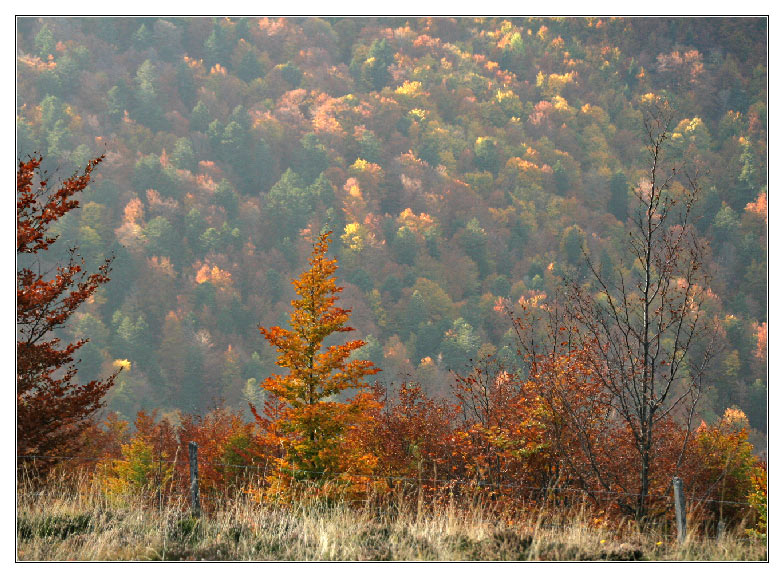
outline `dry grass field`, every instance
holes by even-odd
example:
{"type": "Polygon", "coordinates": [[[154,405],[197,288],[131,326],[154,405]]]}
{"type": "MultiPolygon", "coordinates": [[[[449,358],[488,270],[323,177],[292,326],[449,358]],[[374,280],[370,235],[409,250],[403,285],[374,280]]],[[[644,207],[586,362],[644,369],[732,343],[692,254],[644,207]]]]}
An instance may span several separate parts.
{"type": "Polygon", "coordinates": [[[261,504],[246,495],[217,505],[197,519],[191,517],[184,503],[151,505],[151,500],[135,496],[116,496],[109,498],[88,483],[56,483],[34,492],[20,487],[17,506],[17,560],[22,561],[59,560],[262,560],[424,561],[495,560],[518,561],[559,560],[766,560],[766,543],[748,538],[741,530],[730,530],[720,539],[692,534],[682,547],[664,528],[650,528],[642,533],[632,521],[598,519],[582,506],[556,512],[551,508],[519,513],[499,513],[486,504],[459,505],[448,500],[428,503],[392,498],[384,504],[299,504],[280,506],[261,504]]]}

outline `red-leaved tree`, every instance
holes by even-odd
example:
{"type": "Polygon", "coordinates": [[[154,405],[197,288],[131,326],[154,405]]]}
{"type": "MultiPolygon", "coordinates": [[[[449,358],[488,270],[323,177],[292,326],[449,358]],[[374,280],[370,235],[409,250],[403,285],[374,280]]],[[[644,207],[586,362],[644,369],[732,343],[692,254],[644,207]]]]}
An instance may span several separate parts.
{"type": "MultiPolygon", "coordinates": [[[[17,451],[19,457],[38,455],[54,456],[66,455],[79,449],[80,435],[89,424],[91,416],[101,407],[103,397],[114,381],[116,373],[103,380],[95,380],[81,384],[75,382],[77,371],[75,353],[88,341],[84,338],[72,343],[63,343],[52,332],[62,326],[81,304],[90,298],[101,285],[109,281],[111,259],[107,259],[96,273],[88,274],[76,248],[70,248],[67,263],[58,265],[50,275],[36,267],[21,265],[17,272],[17,451]]],[[[42,158],[38,157],[19,163],[17,175],[17,258],[21,261],[49,249],[58,237],[49,231],[52,224],[80,204],[74,196],[89,184],[93,170],[103,157],[89,161],[82,174],[76,174],[53,189],[41,173],[42,158]]],[[[37,460],[38,470],[45,470],[55,462],[37,460]]]]}

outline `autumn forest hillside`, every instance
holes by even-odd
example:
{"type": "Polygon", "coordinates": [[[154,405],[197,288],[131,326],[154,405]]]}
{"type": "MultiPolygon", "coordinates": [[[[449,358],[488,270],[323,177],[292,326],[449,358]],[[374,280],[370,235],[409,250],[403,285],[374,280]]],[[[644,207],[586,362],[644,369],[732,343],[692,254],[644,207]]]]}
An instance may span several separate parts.
{"type": "Polygon", "coordinates": [[[709,424],[734,405],[748,415],[757,447],[764,447],[767,407],[767,21],[763,18],[506,19],[502,18],[21,18],[17,20],[17,157],[41,153],[48,171],[65,178],[103,152],[107,155],[80,196],[80,207],[53,224],[62,252],[44,256],[54,264],[66,247],[76,245],[93,270],[113,254],[111,279],[72,318],[62,335],[68,341],[90,337],[80,351],[79,379],[94,379],[124,367],[106,398],[108,408],[131,420],[141,408],[204,414],[220,403],[242,411],[264,399],[259,383],[276,371],[276,356],[258,327],[288,326],[293,279],[306,267],[313,240],[324,230],[334,231],[329,254],[339,260],[340,306],[351,309],[352,338],[367,341],[353,356],[374,362],[383,382],[418,381],[431,396],[449,396],[453,374],[488,353],[514,368],[519,345],[505,309],[538,294],[554,295],[565,277],[580,282],[591,276],[584,253],[606,270],[622,265],[637,189],[648,173],[642,110],[654,98],[667,98],[674,112],[669,143],[671,153],[699,170],[701,193],[693,210],[699,234],[710,243],[703,263],[711,279],[703,309],[719,322],[716,355],[704,379],[710,385],[698,413],[709,424]]]}

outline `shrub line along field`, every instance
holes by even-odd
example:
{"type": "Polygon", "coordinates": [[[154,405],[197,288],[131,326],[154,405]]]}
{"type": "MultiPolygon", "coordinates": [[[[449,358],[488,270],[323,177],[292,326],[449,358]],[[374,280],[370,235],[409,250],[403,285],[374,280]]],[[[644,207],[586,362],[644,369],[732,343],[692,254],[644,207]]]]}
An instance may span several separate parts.
{"type": "MultiPolygon", "coordinates": [[[[514,489],[561,494],[566,493],[574,493],[586,496],[593,495],[622,496],[636,497],[640,495],[636,493],[599,490],[590,490],[568,487],[550,487],[511,483],[502,483],[498,484],[478,479],[438,478],[418,478],[395,475],[343,474],[348,477],[363,480],[381,480],[391,483],[400,482],[421,485],[425,480],[431,488],[447,489],[460,485],[466,485],[478,488],[488,487],[500,489],[514,489]]],[[[262,472],[266,472],[269,468],[268,464],[262,465],[235,464],[224,462],[208,462],[198,461],[202,465],[208,465],[220,468],[234,468],[262,472]]],[[[105,462],[105,458],[95,458],[79,456],[44,456],[30,455],[20,457],[20,459],[58,460],[93,462],[105,462]]],[[[702,497],[686,497],[686,503],[700,505],[709,503],[748,506],[752,505],[749,501],[720,500],[702,497]]],[[[287,468],[284,470],[290,474],[314,474],[318,476],[325,475],[330,472],[287,468]]],[[[159,460],[155,459],[154,464],[177,464],[177,460],[159,460]]],[[[24,496],[45,495],[45,490],[36,492],[27,492],[20,494],[24,496]]],[[[649,494],[651,498],[672,499],[667,495],[649,494]]],[[[111,459],[115,462],[129,463],[129,460],[117,459],[111,459]]],[[[357,501],[365,502],[365,499],[357,501]]]]}

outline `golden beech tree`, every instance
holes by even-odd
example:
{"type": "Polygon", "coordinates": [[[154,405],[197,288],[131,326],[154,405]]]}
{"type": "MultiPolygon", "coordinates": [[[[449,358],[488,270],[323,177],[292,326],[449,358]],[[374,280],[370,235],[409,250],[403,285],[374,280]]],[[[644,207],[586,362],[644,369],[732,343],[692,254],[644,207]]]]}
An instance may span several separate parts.
{"type": "MultiPolygon", "coordinates": [[[[48,250],[58,237],[50,232],[51,225],[80,204],[74,197],[89,184],[92,170],[104,157],[89,161],[84,171],[64,181],[52,191],[40,169],[42,159],[38,157],[18,164],[17,177],[17,255],[21,267],[17,271],[17,451],[19,456],[40,455],[67,455],[78,449],[83,440],[81,434],[90,424],[90,417],[101,407],[103,396],[113,384],[116,374],[105,379],[79,384],[74,382],[77,371],[74,356],[87,339],[65,344],[51,333],[64,325],[75,310],[92,296],[99,287],[109,281],[110,259],[101,265],[96,273],[88,274],[75,248],[70,249],[67,263],[58,265],[51,277],[40,273],[41,266],[36,267],[34,260],[43,251],[48,250]]],[[[37,469],[41,472],[51,466],[53,462],[37,460],[37,469]]]]}
{"type": "Polygon", "coordinates": [[[291,330],[278,327],[260,328],[261,333],[278,352],[277,366],[288,370],[287,375],[272,375],[260,384],[266,391],[285,403],[275,424],[283,456],[275,459],[278,466],[273,485],[278,488],[292,479],[328,479],[339,474],[367,473],[375,464],[371,455],[357,455],[349,442],[352,430],[362,426],[376,404],[363,379],[381,371],[368,360],[349,360],[350,354],[365,344],[363,340],[352,340],[340,345],[325,346],[325,340],[334,333],[344,333],[354,330],[346,325],[351,311],[337,306],[338,294],[343,290],[336,283],[337,260],[326,257],[332,231],[320,235],[309,258],[310,268],[297,279],[292,281],[298,298],[292,301],[291,330]],[[343,402],[338,398],[347,390],[357,391],[357,395],[343,402]]]}

